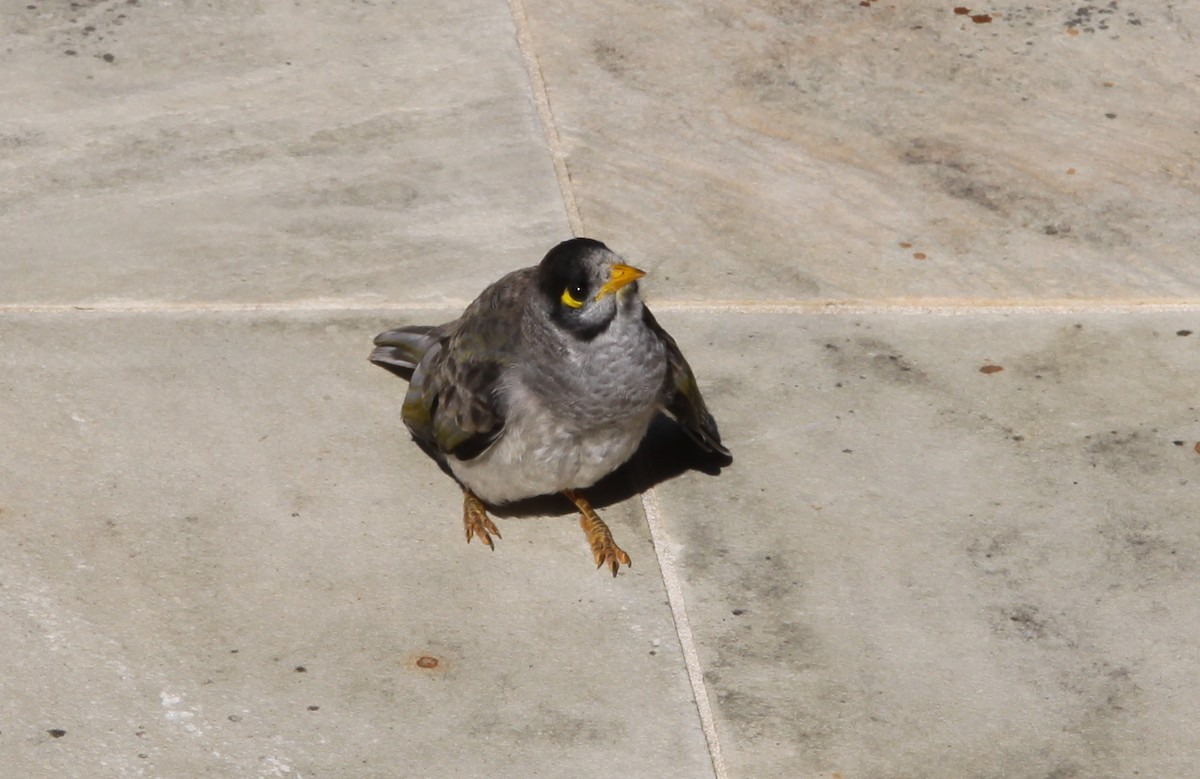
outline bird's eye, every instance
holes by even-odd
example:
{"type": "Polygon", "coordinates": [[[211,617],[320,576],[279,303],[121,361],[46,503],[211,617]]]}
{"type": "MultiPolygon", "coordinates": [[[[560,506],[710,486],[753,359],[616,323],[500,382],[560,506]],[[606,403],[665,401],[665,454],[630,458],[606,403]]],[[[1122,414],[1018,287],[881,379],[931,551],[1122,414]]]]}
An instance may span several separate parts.
{"type": "Polygon", "coordinates": [[[586,290],[584,285],[580,284],[575,284],[565,288],[560,299],[563,304],[573,309],[577,309],[583,306],[586,295],[586,290]]]}

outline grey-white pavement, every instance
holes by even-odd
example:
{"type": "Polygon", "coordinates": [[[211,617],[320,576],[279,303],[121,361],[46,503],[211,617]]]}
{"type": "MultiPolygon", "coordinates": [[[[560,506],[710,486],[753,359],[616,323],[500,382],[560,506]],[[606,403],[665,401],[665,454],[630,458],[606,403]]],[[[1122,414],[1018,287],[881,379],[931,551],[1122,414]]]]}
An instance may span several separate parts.
{"type": "Polygon", "coordinates": [[[1200,525],[1194,516],[1200,416],[1194,390],[1200,322],[1197,203],[1200,10],[1142,2],[970,8],[928,2],[671,4],[459,0],[437,4],[19,2],[0,4],[0,451],[0,774],[4,777],[1030,777],[1186,777],[1200,774],[1200,525]],[[502,517],[496,552],[463,542],[458,489],[411,443],[398,422],[401,382],[365,362],[372,335],[390,325],[442,321],[503,272],[530,263],[573,230],[602,239],[648,273],[642,291],[691,360],[736,461],[717,476],[691,470],[602,510],[634,564],[615,580],[596,570],[568,505],[502,517]]]}

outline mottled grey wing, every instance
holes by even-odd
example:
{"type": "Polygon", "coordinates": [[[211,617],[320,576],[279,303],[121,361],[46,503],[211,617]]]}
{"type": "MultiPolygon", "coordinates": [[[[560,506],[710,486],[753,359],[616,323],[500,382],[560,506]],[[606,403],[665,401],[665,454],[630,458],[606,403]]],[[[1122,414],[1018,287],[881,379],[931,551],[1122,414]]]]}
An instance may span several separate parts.
{"type": "Polygon", "coordinates": [[[403,407],[403,419],[418,441],[444,455],[452,455],[461,460],[469,460],[484,452],[503,431],[504,417],[498,390],[505,369],[518,359],[522,319],[527,295],[533,294],[533,268],[509,274],[486,289],[467,309],[459,320],[446,326],[414,371],[403,407]]]}
{"type": "Polygon", "coordinates": [[[659,325],[649,309],[644,308],[644,321],[662,340],[667,350],[668,370],[664,385],[664,407],[690,437],[705,450],[731,458],[731,453],[721,442],[716,421],[708,411],[691,369],[672,336],[659,325]]]}

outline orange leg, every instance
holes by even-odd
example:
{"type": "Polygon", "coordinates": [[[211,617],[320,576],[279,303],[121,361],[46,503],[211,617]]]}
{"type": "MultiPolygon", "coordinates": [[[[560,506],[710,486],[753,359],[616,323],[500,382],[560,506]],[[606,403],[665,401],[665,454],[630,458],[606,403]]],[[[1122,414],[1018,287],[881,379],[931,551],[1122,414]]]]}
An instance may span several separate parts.
{"type": "Polygon", "coordinates": [[[615,578],[621,564],[631,566],[630,558],[613,540],[610,530],[584,497],[575,490],[566,490],[562,493],[581,511],[580,524],[586,535],[594,555],[597,567],[607,564],[615,578]]]}
{"type": "Polygon", "coordinates": [[[484,505],[481,500],[468,490],[464,490],[464,513],[463,520],[468,544],[474,536],[478,536],[485,545],[494,550],[494,545],[490,534],[494,534],[499,540],[501,535],[492,521],[488,516],[484,505]]]}

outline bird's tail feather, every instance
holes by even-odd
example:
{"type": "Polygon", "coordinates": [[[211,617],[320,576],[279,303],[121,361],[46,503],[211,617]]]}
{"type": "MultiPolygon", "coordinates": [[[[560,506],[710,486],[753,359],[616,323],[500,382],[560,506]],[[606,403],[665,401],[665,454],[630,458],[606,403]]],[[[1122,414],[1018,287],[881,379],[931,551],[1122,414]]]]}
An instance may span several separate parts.
{"type": "Polygon", "coordinates": [[[436,338],[432,333],[434,326],[408,326],[387,331],[380,334],[374,339],[375,348],[369,358],[371,362],[405,378],[409,377],[426,352],[436,342],[436,338]]]}

